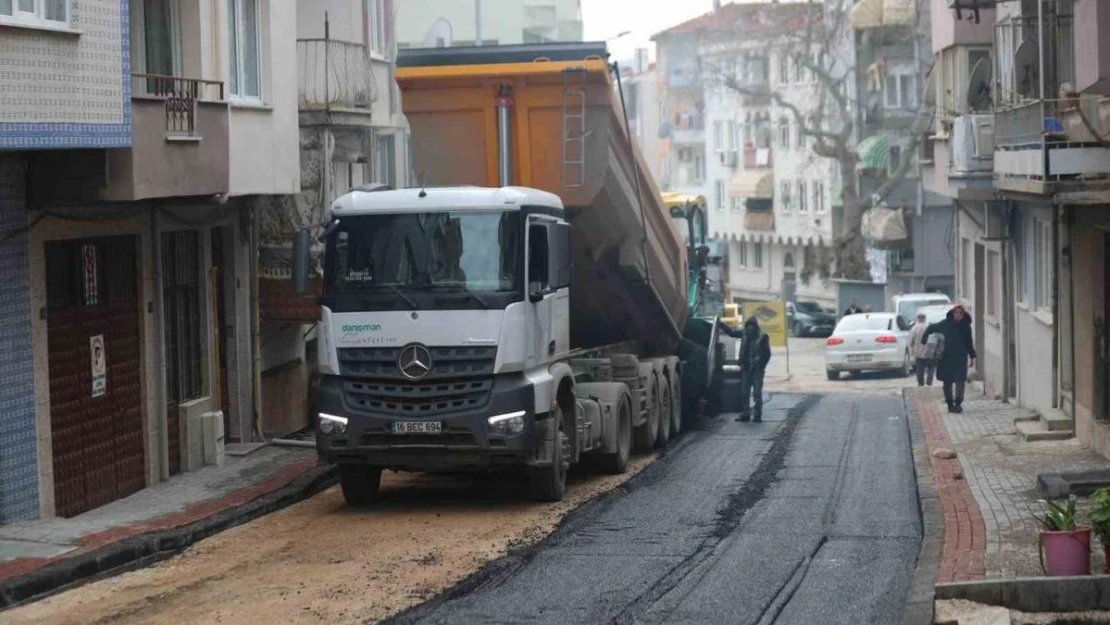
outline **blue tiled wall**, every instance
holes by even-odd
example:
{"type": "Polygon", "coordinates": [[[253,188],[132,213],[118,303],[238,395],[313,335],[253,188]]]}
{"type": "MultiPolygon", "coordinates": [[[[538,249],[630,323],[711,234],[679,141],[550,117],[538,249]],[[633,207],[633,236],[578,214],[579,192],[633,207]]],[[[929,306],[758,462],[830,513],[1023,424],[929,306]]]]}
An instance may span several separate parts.
{"type": "Polygon", "coordinates": [[[0,155],[0,523],[38,517],[38,493],[33,365],[27,238],[24,233],[10,238],[9,234],[27,223],[23,190],[24,182],[21,158],[0,155]]]}

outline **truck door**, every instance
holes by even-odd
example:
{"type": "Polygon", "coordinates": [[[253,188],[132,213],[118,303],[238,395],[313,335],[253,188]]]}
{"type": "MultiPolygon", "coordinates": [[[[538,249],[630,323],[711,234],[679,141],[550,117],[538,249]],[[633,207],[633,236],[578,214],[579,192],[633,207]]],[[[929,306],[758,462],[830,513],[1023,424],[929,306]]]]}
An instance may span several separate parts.
{"type": "Polygon", "coordinates": [[[528,224],[528,234],[527,249],[528,259],[526,274],[530,306],[530,316],[528,344],[528,362],[533,366],[546,361],[554,352],[554,335],[552,327],[553,300],[557,297],[550,284],[550,264],[551,258],[549,228],[555,224],[538,217],[530,217],[528,224]]]}

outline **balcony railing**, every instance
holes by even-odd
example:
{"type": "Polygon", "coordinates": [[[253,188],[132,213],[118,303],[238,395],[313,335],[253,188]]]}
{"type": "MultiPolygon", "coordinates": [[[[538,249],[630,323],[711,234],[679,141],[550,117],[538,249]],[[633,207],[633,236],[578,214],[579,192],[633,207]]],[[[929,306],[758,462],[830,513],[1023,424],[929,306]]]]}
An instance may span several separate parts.
{"type": "MultiPolygon", "coordinates": [[[[1075,84],[1075,47],[1073,31],[1073,17],[1068,14],[1045,13],[1043,17],[1043,29],[1037,17],[1015,17],[995,25],[995,102],[1003,107],[1018,104],[1027,99],[1044,97],[1054,98],[1059,96],[1060,87],[1066,83],[1075,84]],[[1038,70],[1042,61],[1041,54],[1028,53],[1017,54],[1024,42],[1036,43],[1043,36],[1043,67],[1044,93],[1040,93],[1040,84],[1038,70]]],[[[1035,52],[1036,46],[1025,48],[1035,52]]]]}
{"type": "Polygon", "coordinates": [[[995,172],[998,179],[1019,179],[1046,182],[1058,182],[1110,175],[1110,150],[1102,138],[1110,129],[1110,106],[1105,99],[1095,97],[1037,100],[995,111],[995,172]]]}
{"type": "Polygon", "coordinates": [[[132,97],[144,97],[164,100],[165,112],[165,130],[168,136],[178,136],[189,137],[198,135],[197,120],[197,101],[221,101],[225,100],[224,82],[218,81],[149,74],[132,74],[132,97]]]}
{"type": "Polygon", "coordinates": [[[369,108],[377,99],[377,91],[368,48],[362,44],[326,39],[301,39],[297,41],[298,61],[299,103],[302,109],[369,108]]]}

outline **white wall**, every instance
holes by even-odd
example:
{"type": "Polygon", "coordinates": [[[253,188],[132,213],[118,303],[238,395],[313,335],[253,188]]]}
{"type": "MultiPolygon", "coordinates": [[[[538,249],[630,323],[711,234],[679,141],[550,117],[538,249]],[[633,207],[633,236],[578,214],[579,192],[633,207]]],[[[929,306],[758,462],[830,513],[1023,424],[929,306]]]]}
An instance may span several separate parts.
{"type": "MultiPolygon", "coordinates": [[[[473,42],[476,37],[476,23],[475,0],[400,0],[397,4],[397,41],[410,47],[424,47],[426,33],[441,17],[451,25],[452,42],[468,41],[473,42]]],[[[578,0],[479,0],[481,5],[482,39],[486,41],[495,40],[502,45],[523,43],[523,33],[527,25],[526,7],[554,6],[556,20],[550,27],[557,28],[561,25],[580,23],[578,12],[578,0]]]]}

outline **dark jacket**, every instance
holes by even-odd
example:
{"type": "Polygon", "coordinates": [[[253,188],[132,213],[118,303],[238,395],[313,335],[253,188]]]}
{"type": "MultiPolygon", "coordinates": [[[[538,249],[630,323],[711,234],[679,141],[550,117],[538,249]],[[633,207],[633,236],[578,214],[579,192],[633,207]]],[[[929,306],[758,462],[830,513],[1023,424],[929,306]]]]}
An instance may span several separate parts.
{"type": "Polygon", "coordinates": [[[939,333],[944,336],[944,350],[937,367],[936,375],[939,380],[946,382],[962,383],[967,381],[969,358],[973,359],[977,357],[974,345],[972,330],[972,322],[969,316],[965,314],[962,321],[958,323],[953,319],[953,312],[950,310],[945,320],[929,325],[921,339],[921,344],[926,344],[931,334],[939,333]]]}
{"type": "Polygon", "coordinates": [[[863,313],[862,309],[858,307],[854,308],[849,307],[844,311],[844,316],[863,313]]]}
{"type": "Polygon", "coordinates": [[[752,339],[745,336],[742,340],[739,358],[741,368],[756,371],[764,371],[771,358],[771,352],[768,335],[760,330],[754,339],[754,344],[752,339]]]}

